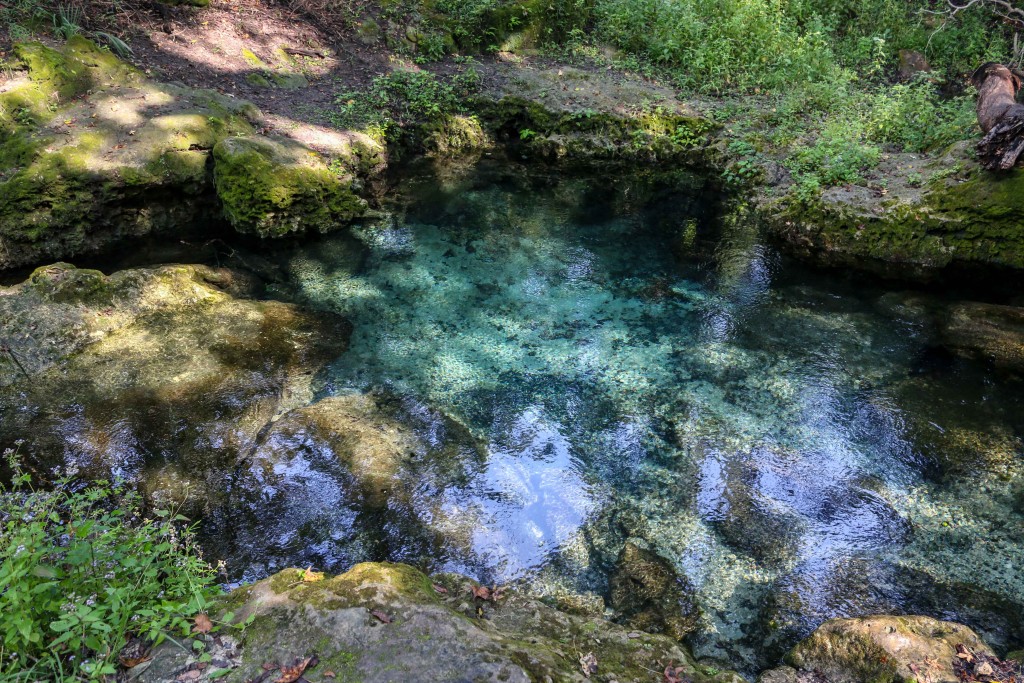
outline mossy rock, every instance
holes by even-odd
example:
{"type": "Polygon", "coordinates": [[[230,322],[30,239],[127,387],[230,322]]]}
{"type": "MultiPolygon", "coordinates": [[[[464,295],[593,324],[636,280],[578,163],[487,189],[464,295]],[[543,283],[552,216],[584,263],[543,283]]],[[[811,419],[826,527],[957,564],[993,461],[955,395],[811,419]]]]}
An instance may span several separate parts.
{"type": "MultiPolygon", "coordinates": [[[[743,680],[733,672],[706,672],[681,645],[663,636],[628,633],[625,629],[602,619],[571,616],[510,590],[495,602],[474,599],[469,589],[477,584],[452,573],[430,577],[405,564],[363,563],[336,577],[324,577],[302,570],[288,570],[226,596],[217,611],[231,613],[234,620],[254,619],[240,636],[241,662],[221,679],[233,683],[260,675],[265,661],[287,662],[316,652],[321,662],[307,673],[311,677],[333,670],[338,679],[378,683],[397,680],[414,682],[461,681],[502,681],[513,683],[548,680],[581,683],[587,682],[580,665],[581,655],[591,651],[597,660],[596,680],[645,680],[671,660],[692,683],[738,683],[743,680]]],[[[160,646],[153,655],[153,663],[140,676],[142,683],[170,682],[197,657],[175,646],[160,646]]]]}
{"type": "Polygon", "coordinates": [[[708,162],[710,134],[717,125],[695,114],[670,111],[635,113],[587,110],[577,111],[554,108],[544,101],[526,95],[506,95],[497,100],[481,97],[474,104],[474,108],[493,136],[509,143],[523,155],[553,163],[585,166],[597,163],[607,166],[609,162],[626,164],[653,163],[700,167],[708,162]]]}
{"type": "Polygon", "coordinates": [[[440,157],[450,157],[473,152],[478,152],[492,147],[494,143],[490,136],[483,128],[478,118],[474,116],[456,115],[451,115],[429,124],[425,127],[424,132],[425,141],[424,146],[428,154],[440,157]]]}
{"type": "Polygon", "coordinates": [[[980,169],[974,161],[961,161],[969,170],[960,178],[937,181],[918,196],[878,202],[871,198],[851,200],[834,198],[842,191],[828,192],[822,198],[806,203],[793,201],[780,211],[772,211],[771,227],[793,250],[830,264],[864,265],[865,261],[900,264],[927,271],[954,264],[989,265],[1024,269],[1024,169],[1015,169],[1005,173],[992,173],[980,169]]]}
{"type": "Polygon", "coordinates": [[[927,679],[935,683],[958,683],[958,678],[952,668],[957,655],[956,646],[962,644],[974,651],[993,654],[989,647],[967,626],[920,616],[872,616],[874,617],[829,620],[793,649],[786,658],[787,663],[799,670],[819,672],[831,683],[893,683],[919,681],[927,673],[927,679]]]}
{"type": "Polygon", "coordinates": [[[69,257],[93,251],[130,236],[179,231],[186,225],[205,227],[216,212],[209,162],[211,148],[223,137],[250,133],[254,107],[210,92],[148,81],[117,57],[76,36],[58,50],[38,44],[20,44],[16,50],[29,75],[0,98],[0,269],[69,257]]]}
{"type": "Polygon", "coordinates": [[[215,186],[226,217],[238,231],[271,237],[306,231],[328,232],[346,224],[366,211],[366,203],[354,193],[349,181],[338,178],[317,155],[307,148],[289,141],[251,138],[229,138],[219,142],[213,149],[215,186]]]}

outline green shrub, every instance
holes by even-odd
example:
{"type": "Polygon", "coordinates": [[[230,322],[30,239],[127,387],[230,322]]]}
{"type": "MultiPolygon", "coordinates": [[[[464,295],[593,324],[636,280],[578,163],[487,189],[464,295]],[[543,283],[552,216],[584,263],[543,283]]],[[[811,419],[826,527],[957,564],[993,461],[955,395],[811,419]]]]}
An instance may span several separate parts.
{"type": "Polygon", "coordinates": [[[941,100],[930,84],[922,82],[908,85],[898,84],[868,94],[857,110],[862,111],[868,137],[874,141],[891,144],[903,150],[914,152],[926,152],[969,137],[975,132],[976,120],[973,97],[963,96],[941,100]]]}
{"type": "Polygon", "coordinates": [[[387,75],[375,78],[369,89],[363,92],[349,92],[340,94],[335,100],[339,108],[331,120],[336,126],[367,130],[376,137],[386,139],[400,126],[425,123],[439,119],[447,115],[466,112],[465,99],[479,88],[480,76],[470,65],[466,70],[450,78],[441,78],[427,71],[397,70],[387,75]]]}
{"type": "Polygon", "coordinates": [[[20,467],[14,453],[6,453],[14,474],[11,486],[0,485],[0,615],[0,681],[69,681],[97,679],[116,674],[118,652],[132,636],[155,642],[189,632],[189,618],[206,607],[214,592],[215,571],[201,558],[192,527],[182,525],[188,520],[167,512],[154,512],[155,519],[143,519],[139,498],[123,486],[100,481],[84,485],[65,475],[52,488],[38,489],[20,467]]]}

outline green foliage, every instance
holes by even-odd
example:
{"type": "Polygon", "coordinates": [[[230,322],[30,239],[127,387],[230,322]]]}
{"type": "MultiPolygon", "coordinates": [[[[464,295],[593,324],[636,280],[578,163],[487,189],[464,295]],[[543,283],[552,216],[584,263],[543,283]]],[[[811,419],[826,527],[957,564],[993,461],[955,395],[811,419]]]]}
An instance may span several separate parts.
{"type": "Polygon", "coordinates": [[[338,110],[331,122],[340,127],[368,130],[375,137],[386,139],[399,127],[411,124],[422,124],[442,118],[450,114],[465,113],[465,99],[479,89],[480,77],[474,67],[470,66],[452,78],[441,78],[427,71],[397,70],[385,76],[376,77],[367,91],[343,93],[337,97],[338,110]]]}
{"type": "Polygon", "coordinates": [[[790,168],[798,178],[802,175],[814,174],[822,185],[832,185],[863,182],[863,173],[878,165],[882,152],[877,146],[854,139],[847,135],[845,130],[831,124],[813,144],[798,147],[790,160],[790,168]]]}
{"type": "Polygon", "coordinates": [[[866,172],[878,165],[883,151],[933,152],[975,134],[975,115],[972,96],[941,98],[934,84],[921,80],[908,84],[866,86],[853,81],[833,84],[808,84],[777,100],[777,106],[763,121],[763,127],[771,130],[771,140],[777,146],[788,150],[787,164],[797,181],[797,195],[806,198],[815,196],[820,188],[832,185],[863,182],[866,172]]]}
{"type": "Polygon", "coordinates": [[[116,673],[116,657],[130,635],[157,642],[168,636],[188,634],[191,616],[205,608],[214,591],[215,571],[203,560],[195,540],[194,530],[183,517],[163,511],[154,513],[155,519],[143,519],[139,497],[121,485],[98,481],[82,486],[69,475],[62,478],[50,489],[33,489],[31,477],[21,469],[14,453],[6,453],[14,473],[11,486],[0,486],[0,526],[4,542],[0,546],[0,614],[0,679],[7,681],[69,681],[97,679],[116,673]]]}
{"type": "Polygon", "coordinates": [[[53,31],[55,35],[67,40],[82,32],[81,26],[84,14],[80,8],[72,5],[60,5],[52,15],[53,31]]]}

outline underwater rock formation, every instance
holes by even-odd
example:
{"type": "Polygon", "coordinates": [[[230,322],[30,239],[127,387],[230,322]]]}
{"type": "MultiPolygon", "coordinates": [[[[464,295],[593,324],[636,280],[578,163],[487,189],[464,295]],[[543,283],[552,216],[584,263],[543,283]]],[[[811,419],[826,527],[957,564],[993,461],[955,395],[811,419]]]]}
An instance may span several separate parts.
{"type": "Polygon", "coordinates": [[[990,360],[998,366],[1015,369],[1024,368],[1024,309],[1018,307],[966,301],[950,310],[942,328],[942,336],[947,346],[955,352],[990,360]]]}
{"type": "MultiPolygon", "coordinates": [[[[221,681],[245,681],[262,673],[265,661],[285,663],[317,653],[319,661],[311,675],[334,671],[338,680],[434,682],[445,681],[647,681],[671,664],[682,679],[698,683],[740,683],[738,674],[699,666],[680,644],[664,636],[633,632],[599,618],[572,616],[511,590],[501,592],[496,601],[473,597],[471,580],[450,573],[429,577],[406,564],[363,563],[338,576],[308,582],[303,570],[288,570],[228,595],[220,607],[240,621],[254,614],[254,620],[240,635],[241,659],[221,681]]],[[[197,657],[168,642],[155,651],[152,663],[138,679],[144,683],[171,681],[197,657]]]]}
{"type": "MultiPolygon", "coordinates": [[[[17,438],[31,439],[32,453],[39,463],[54,462],[130,479],[141,477],[146,490],[177,502],[188,486],[210,492],[222,489],[223,460],[232,461],[250,448],[263,426],[277,415],[312,400],[314,376],[323,363],[345,350],[351,327],[343,320],[330,314],[312,314],[292,304],[243,298],[252,291],[255,283],[232,271],[198,266],[169,266],[121,271],[111,276],[61,263],[38,269],[26,283],[0,290],[0,335],[7,347],[0,359],[0,448],[11,446],[17,438]]],[[[199,502],[206,505],[216,498],[212,493],[199,502]]]]}
{"type": "Polygon", "coordinates": [[[617,568],[610,578],[610,605],[618,611],[631,626],[648,632],[663,632],[678,640],[682,640],[687,634],[695,630],[699,613],[693,600],[692,589],[685,577],[678,577],[670,562],[642,546],[634,539],[629,539],[620,554],[617,568]]]}

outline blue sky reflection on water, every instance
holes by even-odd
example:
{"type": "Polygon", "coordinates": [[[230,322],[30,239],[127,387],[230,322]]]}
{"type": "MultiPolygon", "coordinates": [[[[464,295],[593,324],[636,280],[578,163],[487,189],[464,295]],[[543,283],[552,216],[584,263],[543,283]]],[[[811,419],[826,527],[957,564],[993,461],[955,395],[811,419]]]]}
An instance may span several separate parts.
{"type": "MultiPolygon", "coordinates": [[[[944,609],[970,618],[975,600],[956,586],[979,586],[1024,605],[1024,576],[1004,569],[1024,552],[1024,532],[997,524],[1009,515],[1006,472],[980,470],[986,495],[932,476],[934,467],[917,440],[930,423],[980,435],[987,414],[974,404],[940,410],[925,397],[981,392],[1012,410],[1021,399],[977,366],[959,366],[947,376],[918,372],[919,357],[933,344],[928,327],[890,301],[913,296],[785,270],[748,221],[727,220],[716,245],[681,258],[675,235],[693,218],[683,210],[667,216],[578,206],[594,193],[566,183],[529,189],[505,181],[431,190],[427,204],[361,231],[370,254],[357,272],[332,260],[329,247],[315,246],[292,257],[290,272],[307,299],[348,315],[356,327],[350,350],[331,368],[331,391],[384,391],[430,407],[465,425],[486,451],[466,481],[440,489],[443,528],[472,528],[467,545],[452,545],[444,566],[495,581],[522,581],[538,594],[603,590],[625,538],[640,536],[692,580],[703,617],[693,643],[698,653],[752,665],[829,616],[876,611],[944,609]],[[951,518],[976,533],[1001,534],[979,554],[949,552],[951,518]],[[994,561],[1002,575],[984,569],[994,561]]],[[[1000,418],[1012,444],[1019,424],[1000,418]]]]}

